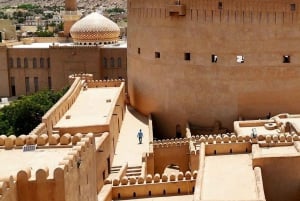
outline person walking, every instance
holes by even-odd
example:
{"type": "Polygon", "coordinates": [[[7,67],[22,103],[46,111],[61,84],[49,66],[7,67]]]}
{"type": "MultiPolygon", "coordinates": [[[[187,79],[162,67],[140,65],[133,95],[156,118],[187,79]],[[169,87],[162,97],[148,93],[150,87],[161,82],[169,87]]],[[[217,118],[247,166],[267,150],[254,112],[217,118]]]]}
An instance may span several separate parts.
{"type": "Polygon", "coordinates": [[[137,135],[137,136],[139,140],[139,144],[142,144],[143,133],[141,129],[140,129],[137,135]]]}

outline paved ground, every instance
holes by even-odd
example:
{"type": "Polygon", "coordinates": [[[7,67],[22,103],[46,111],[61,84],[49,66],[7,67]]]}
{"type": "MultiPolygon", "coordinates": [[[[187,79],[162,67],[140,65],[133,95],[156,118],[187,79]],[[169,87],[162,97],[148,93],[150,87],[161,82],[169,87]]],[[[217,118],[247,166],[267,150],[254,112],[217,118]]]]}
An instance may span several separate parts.
{"type": "Polygon", "coordinates": [[[128,162],[128,166],[136,166],[141,165],[142,161],[142,154],[149,151],[149,135],[148,118],[140,114],[130,107],[127,107],[123,123],[121,129],[119,137],[113,162],[113,166],[123,165],[126,162],[128,162]],[[138,143],[137,133],[141,128],[144,135],[142,144],[138,143]]]}
{"type": "Polygon", "coordinates": [[[205,159],[205,165],[204,172],[203,185],[201,199],[204,200],[254,200],[258,199],[257,196],[256,182],[254,172],[252,168],[252,163],[251,154],[236,154],[232,155],[206,156],[205,159]]]}
{"type": "Polygon", "coordinates": [[[64,115],[57,123],[54,128],[65,128],[87,126],[93,126],[97,125],[98,126],[102,125],[107,124],[108,118],[112,111],[114,107],[114,100],[116,100],[118,96],[118,91],[121,90],[117,87],[105,87],[101,88],[90,88],[84,91],[80,91],[80,93],[73,105],[70,108],[64,115]],[[70,116],[70,118],[66,118],[66,116],[70,116]]]}

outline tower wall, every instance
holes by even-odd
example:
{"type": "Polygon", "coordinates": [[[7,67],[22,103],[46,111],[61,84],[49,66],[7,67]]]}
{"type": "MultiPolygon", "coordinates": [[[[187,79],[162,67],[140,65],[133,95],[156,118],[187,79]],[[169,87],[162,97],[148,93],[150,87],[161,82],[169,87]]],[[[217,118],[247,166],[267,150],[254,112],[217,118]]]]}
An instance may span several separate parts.
{"type": "Polygon", "coordinates": [[[242,115],[245,119],[258,118],[265,118],[268,113],[272,114],[285,112],[300,113],[297,101],[300,97],[299,86],[300,65],[299,32],[300,17],[298,8],[300,4],[299,0],[290,3],[283,0],[244,1],[226,0],[222,1],[194,0],[183,0],[179,2],[156,0],[152,1],[134,0],[128,0],[128,79],[128,87],[131,104],[144,114],[152,113],[156,123],[156,127],[160,137],[175,137],[177,123],[182,127],[188,121],[194,124],[206,127],[212,126],[215,121],[221,121],[223,126],[232,129],[232,122],[242,115]],[[213,55],[217,56],[217,62],[212,62],[213,55]],[[238,57],[245,60],[242,62],[236,62],[238,57]]]}

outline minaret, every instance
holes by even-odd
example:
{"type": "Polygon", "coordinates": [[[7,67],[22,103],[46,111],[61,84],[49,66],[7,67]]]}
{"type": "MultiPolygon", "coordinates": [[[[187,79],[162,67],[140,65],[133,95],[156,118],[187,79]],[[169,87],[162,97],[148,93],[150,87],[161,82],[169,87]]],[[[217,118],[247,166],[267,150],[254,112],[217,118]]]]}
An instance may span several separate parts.
{"type": "Polygon", "coordinates": [[[79,20],[82,14],[77,9],[77,0],[65,0],[65,10],[62,15],[64,20],[64,34],[67,38],[70,34],[70,30],[73,24],[78,20],[79,20]]]}

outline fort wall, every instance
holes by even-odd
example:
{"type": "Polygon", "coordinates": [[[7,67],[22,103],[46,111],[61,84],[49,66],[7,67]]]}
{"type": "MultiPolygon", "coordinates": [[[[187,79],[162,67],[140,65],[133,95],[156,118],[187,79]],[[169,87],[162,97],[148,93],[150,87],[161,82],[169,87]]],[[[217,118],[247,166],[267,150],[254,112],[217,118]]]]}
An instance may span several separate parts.
{"type": "Polygon", "coordinates": [[[34,173],[36,177],[32,177],[30,168],[19,171],[16,178],[18,196],[18,200],[23,201],[29,201],[52,200],[57,201],[62,199],[68,201],[92,200],[96,201],[96,186],[95,157],[95,148],[93,134],[88,134],[73,146],[73,150],[60,162],[58,167],[52,172],[49,172],[49,167],[40,168],[34,173]]]}
{"type": "Polygon", "coordinates": [[[80,78],[76,78],[73,83],[70,87],[69,89],[63,97],[49,110],[47,112],[42,118],[42,122],[46,124],[47,130],[47,134],[50,135],[52,134],[52,129],[54,126],[65,113],[71,106],[75,101],[79,94],[81,89],[82,89],[82,83],[80,78]]]}
{"type": "Polygon", "coordinates": [[[178,175],[172,175],[168,176],[164,174],[163,175],[157,174],[153,175],[148,175],[145,179],[141,177],[137,179],[133,177],[130,178],[124,177],[119,181],[115,181],[112,190],[112,195],[113,199],[120,199],[144,197],[160,196],[186,194],[192,194],[194,190],[195,184],[195,180],[197,176],[197,172],[192,173],[188,171],[184,175],[181,171],[178,175]]]}
{"type": "Polygon", "coordinates": [[[110,161],[112,146],[111,138],[110,133],[106,132],[107,133],[104,133],[99,137],[96,138],[96,154],[95,152],[96,158],[96,168],[97,192],[100,192],[105,182],[105,180],[109,174],[110,173],[110,169],[111,164],[108,164],[110,161]]]}
{"type": "Polygon", "coordinates": [[[300,161],[299,153],[293,155],[287,156],[283,155],[279,156],[269,156],[271,157],[260,155],[262,154],[257,153],[257,148],[254,147],[259,145],[254,145],[253,149],[255,150],[253,153],[253,167],[260,167],[261,169],[265,196],[266,200],[276,201],[283,200],[289,200],[294,201],[298,200],[300,195],[298,187],[299,185],[299,181],[300,175],[297,169],[297,165],[300,161]]]}
{"type": "Polygon", "coordinates": [[[145,159],[147,167],[146,166],[147,171],[147,175],[148,174],[154,175],[155,171],[154,166],[154,149],[153,145],[154,141],[153,136],[153,123],[152,116],[150,113],[148,116],[149,138],[149,150],[146,154],[145,159]]]}
{"type": "Polygon", "coordinates": [[[188,141],[184,142],[173,142],[159,143],[155,143],[153,144],[154,150],[154,172],[162,174],[164,170],[167,166],[172,164],[177,165],[179,166],[180,170],[185,172],[189,170],[189,158],[188,156],[190,152],[189,151],[189,145],[188,141]]]}
{"type": "Polygon", "coordinates": [[[16,183],[11,176],[7,179],[0,179],[0,200],[3,201],[18,201],[17,196],[16,183]]]}
{"type": "Polygon", "coordinates": [[[300,97],[298,86],[300,71],[297,67],[300,63],[300,51],[296,44],[300,41],[298,31],[295,27],[300,23],[299,10],[295,8],[300,2],[295,0],[292,4],[283,0],[267,1],[222,1],[219,9],[219,1],[195,0],[182,0],[178,6],[185,5],[185,14],[181,14],[182,7],[176,10],[174,1],[162,1],[156,0],[149,2],[138,0],[129,0],[128,5],[128,20],[131,24],[128,27],[128,91],[132,105],[145,115],[152,113],[157,125],[157,133],[166,138],[174,137],[176,125],[185,125],[185,122],[190,122],[195,125],[209,127],[217,120],[221,121],[224,127],[233,130],[232,122],[242,115],[246,119],[257,119],[265,116],[269,113],[281,113],[282,111],[296,113],[300,112],[297,101],[300,97]],[[152,83],[160,83],[158,87],[152,83]]]}

